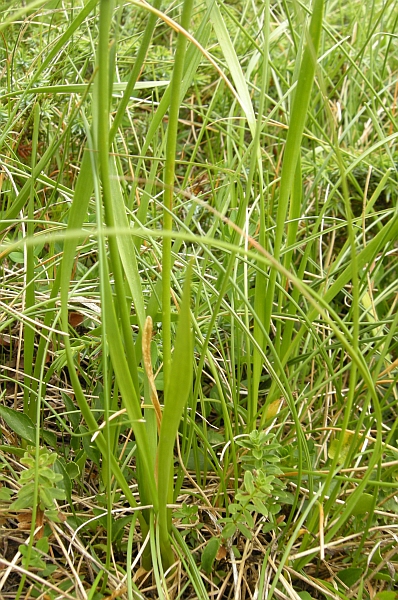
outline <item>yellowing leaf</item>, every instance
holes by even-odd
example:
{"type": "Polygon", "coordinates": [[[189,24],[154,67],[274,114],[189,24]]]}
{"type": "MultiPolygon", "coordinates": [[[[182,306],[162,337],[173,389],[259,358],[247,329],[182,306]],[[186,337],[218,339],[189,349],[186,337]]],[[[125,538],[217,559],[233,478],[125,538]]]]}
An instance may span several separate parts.
{"type": "Polygon", "coordinates": [[[282,399],[278,399],[273,402],[266,407],[265,412],[265,418],[266,420],[274,418],[278,413],[281,405],[283,401],[282,399]]]}
{"type": "MultiPolygon", "coordinates": [[[[344,462],[348,454],[351,443],[351,441],[353,434],[349,432],[345,432],[343,437],[343,441],[340,450],[339,454],[338,459],[340,463],[344,462]]],[[[328,451],[328,455],[330,459],[334,459],[339,448],[340,440],[341,439],[337,438],[332,441],[329,447],[328,451]]]]}

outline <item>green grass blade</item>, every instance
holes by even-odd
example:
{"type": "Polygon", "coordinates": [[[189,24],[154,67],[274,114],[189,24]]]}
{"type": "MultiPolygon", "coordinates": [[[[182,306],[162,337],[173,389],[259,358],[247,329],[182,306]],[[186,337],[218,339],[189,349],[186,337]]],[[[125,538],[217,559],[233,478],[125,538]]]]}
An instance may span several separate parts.
{"type": "MultiPolygon", "coordinates": [[[[149,13],[148,21],[144,32],[142,41],[135,60],[133,68],[128,81],[122,98],[120,102],[110,130],[109,138],[111,143],[113,141],[117,131],[121,124],[132,93],[135,87],[138,78],[143,67],[157,19],[155,13],[149,13]]],[[[161,0],[154,0],[153,5],[154,9],[159,9],[161,4],[161,0]]]]}
{"type": "MultiPolygon", "coordinates": [[[[119,235],[117,238],[117,244],[124,272],[129,286],[133,301],[135,311],[137,315],[140,328],[142,330],[145,320],[145,309],[142,291],[141,281],[138,269],[136,255],[136,249],[131,235],[119,235]]],[[[109,161],[110,182],[111,190],[112,206],[115,227],[126,230],[129,226],[127,215],[121,190],[115,157],[110,156],[109,161]]]]}
{"type": "Polygon", "coordinates": [[[170,556],[168,549],[168,541],[171,523],[169,522],[166,505],[167,501],[172,499],[172,471],[175,441],[182,414],[192,387],[193,365],[193,341],[191,327],[190,302],[190,294],[192,271],[191,264],[187,271],[181,304],[169,381],[165,389],[164,404],[158,448],[158,493],[160,538],[162,549],[166,556],[170,556]]]}
{"type": "MultiPolygon", "coordinates": [[[[302,60],[301,64],[290,117],[289,128],[284,154],[281,176],[274,247],[274,256],[277,261],[281,255],[283,237],[285,230],[285,222],[298,159],[307,115],[317,62],[317,56],[322,28],[323,0],[314,0],[311,21],[309,26],[302,60]]],[[[272,300],[274,294],[276,278],[276,271],[272,271],[270,277],[267,289],[267,295],[270,299],[266,306],[265,323],[266,331],[269,331],[271,318],[272,300]]]]}
{"type": "Polygon", "coordinates": [[[207,4],[211,10],[211,21],[216,33],[217,39],[228,66],[238,94],[240,105],[245,115],[251,132],[254,137],[256,126],[256,119],[247,83],[244,75],[232,41],[226,26],[219,7],[217,3],[211,0],[207,0],[207,4]]]}
{"type": "MultiPolygon", "coordinates": [[[[84,395],[75,367],[74,359],[68,333],[68,306],[70,277],[75,260],[78,238],[76,234],[65,239],[60,283],[61,299],[61,322],[65,332],[64,341],[69,373],[79,408],[88,427],[93,433],[98,430],[98,424],[84,395]]],[[[86,152],[83,156],[80,172],[76,183],[74,200],[69,215],[68,230],[75,231],[80,229],[87,214],[88,205],[93,187],[92,179],[91,160],[90,153],[86,152]]],[[[132,506],[136,506],[136,501],[115,458],[111,456],[112,470],[118,483],[132,506]]],[[[102,454],[107,455],[107,445],[105,439],[101,433],[94,439],[102,454]]]]}
{"type": "MultiPolygon", "coordinates": [[[[177,144],[178,122],[180,107],[181,84],[183,76],[187,41],[186,37],[180,32],[178,35],[170,91],[169,123],[168,123],[164,174],[163,207],[163,226],[165,230],[171,231],[172,227],[173,198],[174,194],[176,151],[177,144]]],[[[170,296],[172,263],[171,252],[171,238],[166,238],[163,243],[162,256],[162,324],[163,352],[163,364],[164,384],[167,388],[170,375],[171,351],[171,319],[170,296]]],[[[181,20],[181,24],[184,29],[188,29],[194,0],[184,0],[181,20]]]]}
{"type": "Polygon", "coordinates": [[[105,283],[105,304],[103,312],[107,325],[108,339],[109,350],[117,382],[122,396],[123,402],[130,419],[137,443],[143,470],[142,476],[145,477],[151,497],[151,501],[157,511],[157,499],[154,475],[150,459],[151,453],[144,421],[141,410],[141,403],[131,376],[130,370],[119,329],[109,278],[105,283]]]}
{"type": "MultiPolygon", "coordinates": [[[[24,400],[24,411],[36,424],[37,412],[37,403],[35,393],[30,391],[31,386],[30,381],[33,369],[34,345],[35,332],[30,326],[24,326],[24,367],[25,379],[24,400]]],[[[26,248],[26,293],[26,309],[28,310],[35,306],[35,259],[33,246],[26,248]]],[[[33,172],[35,167],[37,152],[40,118],[40,108],[39,104],[35,104],[34,111],[33,137],[32,144],[32,162],[31,167],[33,172]]],[[[28,216],[27,235],[33,237],[35,228],[34,217],[35,191],[35,181],[32,177],[30,181],[31,186],[29,199],[28,216]]]]}

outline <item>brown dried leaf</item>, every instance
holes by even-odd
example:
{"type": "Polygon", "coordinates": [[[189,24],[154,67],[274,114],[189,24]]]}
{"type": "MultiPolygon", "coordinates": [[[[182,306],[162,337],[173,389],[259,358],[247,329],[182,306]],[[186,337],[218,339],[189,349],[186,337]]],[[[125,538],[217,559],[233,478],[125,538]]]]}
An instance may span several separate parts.
{"type": "Polygon", "coordinates": [[[143,577],[147,575],[148,571],[141,566],[140,566],[134,575],[133,581],[135,582],[143,577]]]}
{"type": "Polygon", "coordinates": [[[227,557],[227,551],[225,547],[221,545],[218,550],[216,557],[216,560],[221,560],[227,557]]]}
{"type": "Polygon", "coordinates": [[[104,598],[103,600],[114,600],[127,592],[127,588],[124,586],[121,587],[113,592],[112,594],[104,598]]]}
{"type": "Polygon", "coordinates": [[[68,316],[68,321],[70,325],[74,328],[78,326],[84,321],[85,317],[84,315],[76,311],[69,311],[68,316]]]}

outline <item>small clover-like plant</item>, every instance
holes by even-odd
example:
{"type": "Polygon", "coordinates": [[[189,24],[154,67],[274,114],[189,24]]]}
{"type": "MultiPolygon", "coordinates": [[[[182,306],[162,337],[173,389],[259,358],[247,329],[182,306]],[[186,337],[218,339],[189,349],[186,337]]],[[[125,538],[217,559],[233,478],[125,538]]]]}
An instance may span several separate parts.
{"type": "Polygon", "coordinates": [[[199,523],[198,506],[186,504],[182,504],[174,513],[174,517],[181,520],[180,522],[182,526],[186,527],[180,532],[185,538],[187,543],[194,545],[198,537],[198,531],[201,527],[201,524],[199,523]]]}
{"type": "Polygon", "coordinates": [[[254,430],[248,435],[236,440],[236,444],[245,450],[241,458],[242,463],[245,470],[263,470],[270,474],[282,474],[282,471],[277,467],[276,463],[280,462],[280,453],[281,447],[272,434],[264,431],[254,430]]]}
{"type": "Polygon", "coordinates": [[[25,569],[29,571],[36,570],[40,575],[40,576],[45,578],[49,576],[57,569],[57,565],[48,561],[47,556],[49,552],[49,542],[48,537],[43,537],[35,541],[35,546],[31,548],[24,544],[19,545],[19,551],[22,556],[22,564],[25,569]]]}
{"type": "Polygon", "coordinates": [[[20,473],[19,482],[21,486],[18,492],[18,497],[10,506],[10,510],[17,511],[28,508],[33,508],[35,500],[35,482],[37,477],[37,500],[38,508],[52,518],[56,518],[57,511],[56,510],[55,500],[61,500],[65,499],[65,491],[56,485],[64,478],[61,474],[55,472],[53,468],[57,455],[44,448],[39,449],[38,463],[36,466],[35,447],[28,447],[24,455],[20,462],[28,468],[20,473]]]}
{"type": "Polygon", "coordinates": [[[181,524],[187,525],[191,525],[197,523],[198,519],[198,506],[194,505],[182,504],[174,513],[174,517],[181,519],[181,524]]]}
{"type": "Polygon", "coordinates": [[[222,536],[226,540],[234,535],[237,529],[247,538],[251,538],[251,531],[254,527],[253,513],[257,513],[269,518],[280,512],[282,503],[291,503],[292,497],[290,493],[286,492],[284,482],[278,478],[284,473],[279,467],[281,446],[271,434],[256,430],[243,438],[236,440],[237,445],[245,449],[241,459],[245,471],[243,484],[235,497],[235,502],[229,505],[229,516],[221,520],[224,524],[222,536]]]}

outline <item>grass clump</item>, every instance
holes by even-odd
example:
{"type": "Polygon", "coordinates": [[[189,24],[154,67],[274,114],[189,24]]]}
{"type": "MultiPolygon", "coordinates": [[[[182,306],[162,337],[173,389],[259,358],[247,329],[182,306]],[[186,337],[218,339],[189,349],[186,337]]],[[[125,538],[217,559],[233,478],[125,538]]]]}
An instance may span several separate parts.
{"type": "Polygon", "coordinates": [[[0,219],[1,487],[3,543],[0,592],[4,597],[123,598],[394,598],[396,585],[397,447],[396,185],[397,179],[396,89],[397,85],[396,19],[393,2],[310,3],[198,3],[188,0],[163,10],[159,3],[38,0],[21,5],[15,0],[0,8],[1,56],[0,219]]]}

